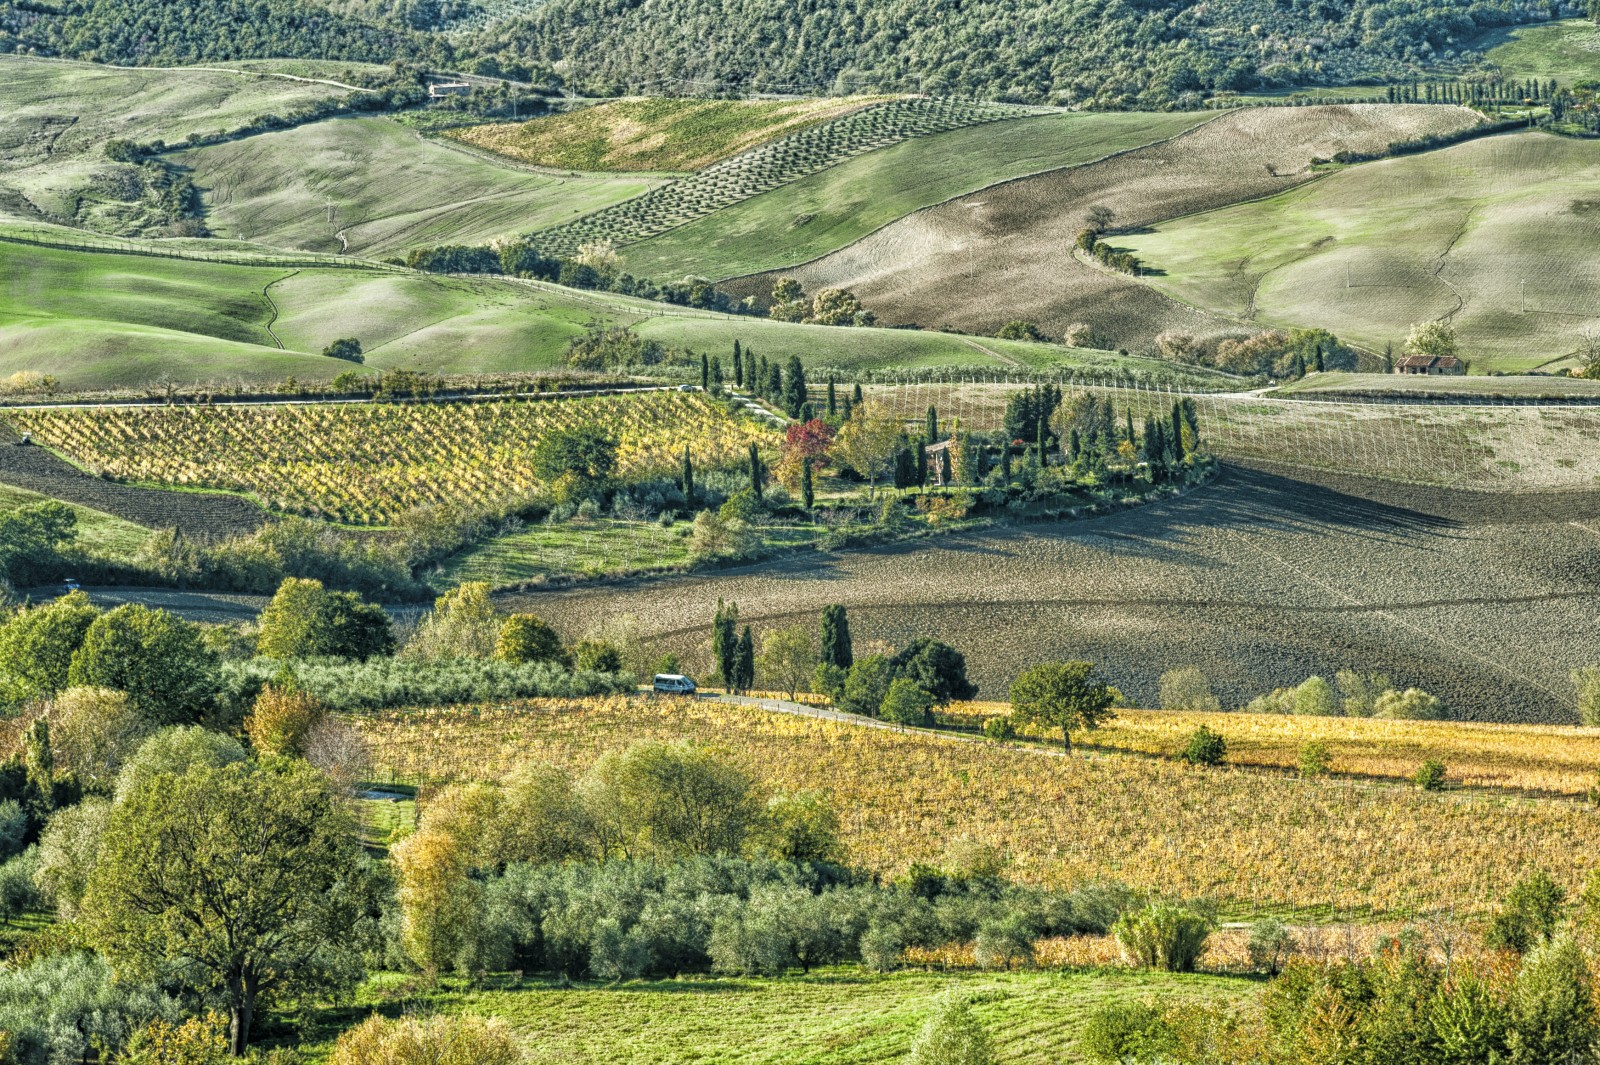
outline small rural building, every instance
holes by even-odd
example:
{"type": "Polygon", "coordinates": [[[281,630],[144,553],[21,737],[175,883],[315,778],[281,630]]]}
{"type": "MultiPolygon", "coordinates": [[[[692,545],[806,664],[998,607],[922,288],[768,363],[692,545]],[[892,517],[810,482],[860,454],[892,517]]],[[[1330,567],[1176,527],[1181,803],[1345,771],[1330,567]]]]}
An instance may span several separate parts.
{"type": "Polygon", "coordinates": [[[470,94],[473,86],[464,82],[435,82],[429,84],[428,89],[430,98],[439,98],[470,94]]]}
{"type": "Polygon", "coordinates": [[[1398,374],[1442,375],[1460,375],[1465,373],[1465,368],[1460,359],[1453,356],[1438,356],[1412,355],[1401,358],[1395,365],[1394,372],[1398,374]]]}
{"type": "Polygon", "coordinates": [[[955,456],[950,452],[955,443],[954,438],[925,445],[929,482],[937,486],[947,485],[946,472],[947,467],[953,470],[955,456]]]}

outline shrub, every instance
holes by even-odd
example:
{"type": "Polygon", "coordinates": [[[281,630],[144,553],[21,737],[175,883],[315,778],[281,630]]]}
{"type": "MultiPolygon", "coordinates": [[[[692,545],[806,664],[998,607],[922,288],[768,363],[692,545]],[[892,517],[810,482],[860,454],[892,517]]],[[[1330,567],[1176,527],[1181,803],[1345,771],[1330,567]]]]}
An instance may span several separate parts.
{"type": "Polygon", "coordinates": [[[1195,765],[1215,766],[1220,764],[1226,759],[1227,745],[1223,736],[1205,726],[1200,726],[1189,738],[1185,746],[1178,754],[1179,760],[1195,765]]]}
{"type": "Polygon", "coordinates": [[[517,665],[539,662],[544,662],[567,667],[570,663],[559,636],[549,624],[535,614],[513,614],[502,624],[495,648],[495,658],[517,665]]]}
{"type": "Polygon", "coordinates": [[[404,650],[405,656],[430,660],[461,659],[471,658],[486,659],[493,656],[501,629],[501,617],[492,600],[490,585],[486,582],[466,582],[435,600],[433,612],[425,617],[404,650]]]}
{"type": "Polygon", "coordinates": [[[1413,778],[1416,785],[1424,791],[1436,791],[1443,788],[1446,778],[1446,768],[1444,764],[1437,760],[1430,759],[1425,761],[1420,765],[1413,778]]]}
{"type": "Polygon", "coordinates": [[[1495,916],[1485,937],[1485,945],[1493,949],[1505,949],[1524,954],[1553,936],[1559,924],[1565,897],[1565,891],[1543,870],[1533,870],[1519,879],[1507,893],[1500,911],[1495,916]]]}
{"type": "Polygon", "coordinates": [[[574,646],[574,657],[578,670],[611,674],[619,673],[623,667],[621,655],[617,648],[605,641],[593,639],[583,639],[574,646]]]}
{"type": "Polygon", "coordinates": [[[257,697],[245,722],[245,730],[254,749],[262,753],[294,757],[303,756],[307,738],[324,717],[325,709],[315,697],[298,689],[269,686],[257,697]]]}
{"type": "Polygon", "coordinates": [[[1302,777],[1311,778],[1325,776],[1331,771],[1331,754],[1325,745],[1315,740],[1302,745],[1299,751],[1297,768],[1302,777]]]}
{"type": "Polygon", "coordinates": [[[1440,699],[1416,688],[1409,688],[1404,691],[1390,690],[1378,697],[1374,709],[1374,716],[1378,718],[1420,720],[1438,720],[1445,717],[1445,707],[1440,699]]]}
{"type": "Polygon", "coordinates": [[[884,720],[907,725],[926,725],[931,723],[931,710],[934,703],[933,696],[914,681],[906,677],[898,677],[891,682],[880,707],[880,715],[884,720]]]}
{"type": "Polygon", "coordinates": [[[223,1065],[228,1059],[228,1028],[226,1018],[214,1011],[199,1017],[191,1017],[177,1024],[158,1018],[150,1022],[130,1038],[126,1054],[118,1059],[125,1065],[223,1065]]]}
{"type": "Polygon", "coordinates": [[[985,719],[983,726],[983,734],[986,738],[999,742],[1005,742],[1015,739],[1017,732],[1009,716],[998,716],[985,719]]]}
{"type": "Polygon", "coordinates": [[[1295,934],[1280,921],[1274,918],[1265,918],[1252,924],[1250,937],[1247,943],[1247,951],[1252,967],[1274,977],[1281,972],[1296,946],[1295,934]]]}
{"type": "Polygon", "coordinates": [[[1208,918],[1184,906],[1165,903],[1155,903],[1143,909],[1124,913],[1112,930],[1127,959],[1135,965],[1172,972],[1191,972],[1205,946],[1213,924],[1208,918]]]}
{"type": "Polygon", "coordinates": [[[1159,700],[1162,708],[1168,710],[1216,712],[1221,710],[1220,701],[1213,693],[1209,681],[1201,670],[1191,665],[1162,673],[1159,683],[1159,700]]]}
{"type": "Polygon", "coordinates": [[[388,617],[381,608],[363,602],[354,592],[326,591],[321,581],[291,577],[284,580],[258,619],[257,653],[270,658],[342,657],[360,660],[393,654],[394,641],[388,617]]]}
{"type": "MultiPolygon", "coordinates": [[[[626,674],[569,672],[545,662],[518,666],[494,660],[460,659],[440,662],[377,658],[364,663],[344,662],[300,663],[294,669],[295,684],[335,713],[403,706],[428,706],[487,702],[517,698],[570,697],[620,693],[632,689],[634,679],[626,674]]],[[[267,660],[225,664],[222,671],[227,699],[246,706],[260,690],[280,676],[280,666],[267,660]]]]}
{"type": "Polygon", "coordinates": [[[1125,1065],[1129,1063],[1162,1062],[1177,1046],[1177,1038],[1170,1024],[1156,1007],[1147,1003],[1131,1002],[1114,1002],[1096,1008],[1087,1019],[1079,1038],[1079,1048],[1088,1060],[1099,1065],[1125,1065]]]}
{"type": "Polygon", "coordinates": [[[967,999],[952,994],[941,997],[932,1016],[926,1021],[911,1045],[909,1065],[992,1065],[995,1059],[987,1034],[973,1015],[967,999]]]}
{"type": "Polygon", "coordinates": [[[99,612],[82,592],[75,592],[46,605],[21,611],[0,626],[0,673],[6,673],[20,681],[33,692],[47,696],[66,687],[71,659],[99,612]]]}
{"type": "Polygon", "coordinates": [[[9,858],[0,867],[0,916],[7,925],[25,913],[43,906],[46,900],[36,885],[35,876],[40,862],[37,847],[31,847],[26,851],[9,858]]]}
{"type": "Polygon", "coordinates": [[[1295,689],[1293,701],[1293,713],[1298,715],[1317,716],[1332,716],[1337,713],[1338,703],[1333,686],[1321,677],[1314,676],[1309,678],[1295,689]]]}
{"type": "Polygon", "coordinates": [[[374,1014],[365,1022],[340,1036],[329,1059],[329,1065],[518,1065],[525,1059],[510,1030],[499,1020],[466,1015],[441,1016],[425,1019],[410,1016],[390,1021],[374,1014]]]}

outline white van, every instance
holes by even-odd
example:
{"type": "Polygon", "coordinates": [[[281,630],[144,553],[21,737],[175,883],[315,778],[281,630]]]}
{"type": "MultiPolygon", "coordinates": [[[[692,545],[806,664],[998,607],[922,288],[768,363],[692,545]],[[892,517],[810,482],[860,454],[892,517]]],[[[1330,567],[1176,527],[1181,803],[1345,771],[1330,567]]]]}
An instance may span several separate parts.
{"type": "Polygon", "coordinates": [[[697,688],[694,682],[686,676],[674,674],[656,674],[654,677],[653,690],[658,693],[673,694],[692,694],[696,692],[697,688]]]}

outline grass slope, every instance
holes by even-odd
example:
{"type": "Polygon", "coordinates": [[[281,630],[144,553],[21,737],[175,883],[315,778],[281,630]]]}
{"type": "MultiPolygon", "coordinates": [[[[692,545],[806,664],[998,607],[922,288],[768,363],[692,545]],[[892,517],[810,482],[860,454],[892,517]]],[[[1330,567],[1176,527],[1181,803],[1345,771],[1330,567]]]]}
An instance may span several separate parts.
{"type": "Polygon", "coordinates": [[[369,116],[337,119],[174,154],[172,160],[192,170],[194,180],[204,191],[209,226],[214,232],[299,249],[380,257],[441,243],[486,243],[494,238],[559,223],[643,193],[657,183],[647,178],[540,174],[521,169],[417,135],[391,119],[369,116]]]}
{"type": "MultiPolygon", "coordinates": [[[[569,341],[595,325],[628,325],[667,344],[699,350],[730,351],[735,338],[778,360],[797,354],[813,367],[831,366],[845,371],[917,366],[982,367],[1025,366],[1162,371],[1165,364],[1051,345],[970,339],[938,333],[798,325],[677,308],[625,297],[500,278],[462,278],[349,269],[253,266],[40,248],[0,242],[0,376],[24,369],[54,373],[69,390],[193,381],[271,383],[291,374],[304,381],[327,380],[350,365],[317,355],[336,338],[353,336],[363,341],[369,367],[452,373],[529,371],[562,366],[569,341]]],[[[1197,371],[1196,381],[1222,383],[1225,379],[1197,371]]]]}
{"type": "Polygon", "coordinates": [[[452,138],[535,165],[571,170],[689,172],[771,139],[837,117],[877,101],[883,97],[846,97],[796,100],[703,100],[676,98],[628,98],[524,122],[483,125],[450,132],[452,138]]]}
{"type": "Polygon", "coordinates": [[[1544,79],[1554,78],[1564,85],[1600,78],[1600,30],[1588,19],[1568,19],[1495,31],[1476,42],[1473,47],[1485,50],[1487,59],[1518,79],[1533,77],[1544,79]]]}
{"type": "Polygon", "coordinates": [[[104,159],[99,150],[109,138],[179,142],[190,132],[234,128],[264,113],[279,112],[349,91],[336,86],[249,73],[190,69],[128,69],[12,55],[0,56],[0,99],[7,101],[0,113],[0,212],[27,218],[46,217],[94,221],[116,230],[115,221],[95,206],[101,195],[97,190],[125,168],[104,159]]]}
{"type": "MultiPolygon", "coordinates": [[[[150,530],[127,520],[81,505],[69,504],[77,519],[77,544],[98,555],[116,558],[130,557],[150,537],[150,530]]],[[[8,514],[24,506],[48,501],[50,496],[0,483],[0,515],[8,514]]]]}
{"type": "Polygon", "coordinates": [[[1600,263],[1592,253],[1600,234],[1600,144],[1529,132],[1480,139],[1436,152],[1353,167],[1284,194],[1170,222],[1117,240],[1166,273],[1152,283],[1188,303],[1269,324],[1317,325],[1374,349],[1402,343],[1412,323],[1435,318],[1452,322],[1475,369],[1523,370],[1556,362],[1576,349],[1600,322],[1594,303],[1600,292],[1600,263]]]}
{"type": "MultiPolygon", "coordinates": [[[[1204,975],[1055,973],[904,972],[880,976],[844,967],[778,979],[693,977],[566,988],[540,981],[474,990],[448,978],[426,996],[427,1009],[500,1017],[513,1027],[535,1062],[640,1065],[691,1061],[704,1065],[862,1065],[902,1060],[943,992],[952,990],[972,996],[975,1016],[991,1036],[996,1061],[1014,1065],[1084,1061],[1077,1047],[1086,1018],[1100,1006],[1152,998],[1224,1008],[1252,999],[1261,985],[1252,980],[1204,975]]],[[[416,995],[415,981],[377,977],[358,992],[355,1008],[314,1018],[321,1037],[300,1048],[319,1055],[331,1049],[334,1029],[357,1023],[373,1010],[394,1014],[416,995]]]]}
{"type": "Polygon", "coordinates": [[[718,278],[778,269],[832,252],[911,212],[1001,181],[1054,168],[1078,164],[1172,136],[1209,117],[1199,113],[1067,113],[986,124],[915,139],[850,160],[625,249],[623,259],[630,271],[647,276],[677,276],[688,273],[718,278]]]}

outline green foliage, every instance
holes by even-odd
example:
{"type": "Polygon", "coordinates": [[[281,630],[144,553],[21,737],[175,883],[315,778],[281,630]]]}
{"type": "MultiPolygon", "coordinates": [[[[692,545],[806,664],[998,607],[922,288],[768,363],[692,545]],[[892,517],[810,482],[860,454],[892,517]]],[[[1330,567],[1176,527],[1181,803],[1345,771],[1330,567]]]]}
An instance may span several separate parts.
{"type": "Polygon", "coordinates": [[[914,682],[931,695],[936,704],[944,705],[957,700],[972,699],[977,693],[977,687],[967,679],[965,657],[953,647],[931,638],[923,637],[915,640],[888,661],[890,672],[896,678],[905,678],[914,682]]]}
{"type": "Polygon", "coordinates": [[[1223,736],[1206,726],[1201,726],[1190,736],[1182,750],[1178,754],[1178,759],[1193,765],[1217,766],[1226,760],[1227,745],[1223,736]]]}
{"type": "Polygon", "coordinates": [[[1446,767],[1442,762],[1432,759],[1424,761],[1419,767],[1413,778],[1414,783],[1421,789],[1427,791],[1435,791],[1440,790],[1444,787],[1446,780],[1446,767]]]}
{"type": "Polygon", "coordinates": [[[900,724],[922,726],[932,723],[931,712],[934,702],[933,695],[909,677],[901,676],[893,679],[886,692],[879,709],[880,716],[885,720],[900,724]]]}
{"type": "Polygon", "coordinates": [[[738,854],[761,813],[754,800],[752,783],[743,773],[705,751],[683,744],[640,743],[624,752],[611,752],[601,757],[585,781],[593,816],[621,854],[649,854],[668,859],[693,855],[738,854]]]}
{"type": "Polygon", "coordinates": [[[100,845],[112,808],[108,800],[90,796],[77,805],[56,812],[50,819],[40,839],[35,880],[47,898],[53,902],[63,920],[75,920],[99,855],[100,845]]]}
{"type": "Polygon", "coordinates": [[[1566,892],[1542,868],[1525,873],[1509,890],[1485,937],[1485,944],[1491,948],[1506,949],[1523,955],[1553,937],[1560,922],[1566,892]]]}
{"type": "Polygon", "coordinates": [[[73,545],[77,532],[77,515],[67,504],[53,501],[27,504],[0,516],[0,574],[16,585],[34,584],[59,577],[65,561],[64,552],[73,545]]]}
{"type": "Polygon", "coordinates": [[[125,693],[101,688],[71,688],[59,694],[48,706],[47,717],[50,723],[53,754],[58,766],[89,786],[109,788],[125,763],[151,731],[151,723],[133,704],[125,693]]]}
{"type": "Polygon", "coordinates": [[[617,466],[617,446],[615,441],[598,426],[584,425],[558,430],[544,435],[535,446],[530,460],[532,469],[558,496],[568,499],[587,498],[608,483],[617,466]]]}
{"type": "Polygon", "coordinates": [[[1417,720],[1439,720],[1447,717],[1447,710],[1440,699],[1424,691],[1414,688],[1407,688],[1404,692],[1391,689],[1379,697],[1374,706],[1374,716],[1379,718],[1417,720]]]}
{"type": "Polygon", "coordinates": [[[1252,967],[1271,976],[1277,976],[1287,963],[1297,944],[1297,939],[1293,931],[1276,918],[1267,917],[1252,923],[1250,935],[1246,948],[1252,967]]]}
{"type": "Polygon", "coordinates": [[[196,766],[220,767],[244,761],[247,755],[240,743],[232,737],[197,726],[181,726],[162,729],[143,741],[119,773],[115,790],[116,796],[125,797],[150,785],[155,779],[164,775],[181,776],[196,766]]]}
{"type": "Polygon", "coordinates": [[[1091,730],[1112,717],[1111,707],[1114,699],[1110,686],[1088,661],[1042,663],[1020,674],[1011,686],[1012,719],[1019,725],[1061,729],[1064,747],[1070,751],[1070,732],[1080,729],[1091,730]]]}
{"type": "Polygon", "coordinates": [[[354,592],[327,591],[320,580],[289,578],[284,581],[258,618],[257,651],[264,656],[279,659],[334,657],[361,660],[393,653],[395,643],[388,616],[380,607],[364,603],[354,592]]]}
{"type": "Polygon", "coordinates": [[[43,1065],[96,1060],[99,1052],[115,1052],[123,1047],[132,1031],[156,1018],[177,1022],[185,1015],[186,1007],[152,983],[114,977],[111,965],[101,956],[81,949],[37,959],[30,964],[0,970],[0,1029],[10,1036],[7,1060],[18,1065],[43,1065]]]}
{"type": "Polygon", "coordinates": [[[465,582],[436,599],[432,613],[425,617],[403,651],[406,656],[431,661],[459,659],[485,659],[493,657],[502,625],[501,616],[493,601],[491,586],[485,582],[465,582]]]}
{"type": "Polygon", "coordinates": [[[72,657],[67,680],[72,686],[109,688],[126,692],[142,714],[157,725],[183,724],[198,721],[212,706],[218,685],[216,655],[205,646],[199,627],[163,610],[152,609],[139,604],[126,604],[96,618],[86,631],[82,644],[72,657]]]}
{"type": "Polygon", "coordinates": [[[758,661],[760,672],[767,683],[787,692],[790,699],[794,698],[800,686],[813,675],[818,664],[818,657],[813,629],[807,624],[796,624],[782,628],[769,630],[763,633],[758,661]]]}
{"type": "Polygon", "coordinates": [[[853,646],[846,609],[843,605],[833,604],[823,608],[821,624],[821,659],[824,664],[848,671],[854,663],[853,646]]]}
{"type": "Polygon", "coordinates": [[[850,713],[874,716],[879,712],[888,693],[893,677],[888,658],[878,655],[871,655],[856,661],[849,671],[844,683],[840,707],[850,713]]]}
{"type": "Polygon", "coordinates": [[[603,640],[588,638],[578,642],[573,649],[576,668],[581,671],[612,674],[621,672],[623,665],[621,654],[615,646],[603,640]]]}
{"type": "Polygon", "coordinates": [[[521,1065],[525,1057],[514,1034],[502,1021],[469,1015],[388,1018],[374,1014],[363,1023],[341,1035],[329,1059],[329,1065],[521,1065]]]}
{"type": "MultiPolygon", "coordinates": [[[[1578,714],[1581,723],[1591,727],[1600,726],[1600,666],[1586,666],[1572,672],[1571,679],[1575,689],[1578,714]]],[[[4,640],[4,630],[0,630],[0,640],[4,640]]]]}
{"type": "Polygon", "coordinates": [[[1325,744],[1317,741],[1311,741],[1302,745],[1298,753],[1297,769],[1301,777],[1312,778],[1326,776],[1331,770],[1331,755],[1325,744]]]}
{"type": "MultiPolygon", "coordinates": [[[[296,664],[293,675],[296,685],[333,711],[344,712],[406,706],[431,706],[548,697],[565,698],[618,693],[631,689],[634,679],[626,674],[570,672],[553,663],[512,664],[496,660],[462,659],[431,661],[406,658],[377,658],[364,663],[317,662],[296,664]]],[[[229,708],[240,714],[262,687],[278,678],[281,668],[269,660],[225,664],[222,671],[229,708]]]]}
{"type": "Polygon", "coordinates": [[[365,362],[361,342],[355,338],[343,338],[334,341],[322,350],[324,356],[356,363],[365,362]]]}
{"type": "Polygon", "coordinates": [[[1168,903],[1154,903],[1144,908],[1127,912],[1118,920],[1112,931],[1128,960],[1135,965],[1172,972],[1191,972],[1203,950],[1214,923],[1209,918],[1187,907],[1168,903]]]}
{"type": "Polygon", "coordinates": [[[780,793],[769,799],[753,831],[751,841],[753,850],[765,857],[784,862],[844,864],[847,850],[840,837],[840,821],[834,806],[822,792],[807,791],[793,794],[780,793]]]}
{"type": "Polygon", "coordinates": [[[224,767],[195,766],[181,776],[160,775],[120,798],[111,813],[83,903],[86,934],[121,970],[149,977],[172,977],[171,958],[188,960],[180,978],[198,991],[218,992],[230,1006],[231,1050],[238,1055],[248,1044],[254,1008],[262,998],[351,987],[358,978],[362,926],[371,905],[371,887],[345,806],[318,772],[300,762],[268,770],[237,761],[224,767]]]}
{"type": "Polygon", "coordinates": [[[542,662],[565,667],[570,661],[558,635],[550,625],[535,614],[520,613],[509,616],[502,625],[495,647],[495,659],[517,665],[542,662]]]}
{"type": "Polygon", "coordinates": [[[1153,1005],[1143,1002],[1113,1002],[1099,1007],[1088,1016],[1079,1039],[1079,1045],[1087,1060],[1098,1065],[1157,1065],[1171,1060],[1169,1056],[1177,1046],[1177,1036],[1163,1012],[1153,1005]]]}
{"type": "Polygon", "coordinates": [[[27,690],[43,695],[53,694],[66,686],[72,656],[81,644],[90,626],[99,614],[84,593],[75,592],[47,604],[15,614],[0,627],[0,673],[7,674],[23,684],[27,690]]]}
{"type": "Polygon", "coordinates": [[[970,1003],[958,994],[946,994],[939,1002],[933,1015],[926,1021],[911,1045],[909,1065],[993,1065],[996,1059],[987,1034],[972,1013],[970,1003]]]}
{"type": "Polygon", "coordinates": [[[1006,742],[1014,739],[1017,735],[1015,727],[1009,716],[998,716],[989,718],[984,721],[982,730],[985,737],[996,742],[1006,742]]]}

